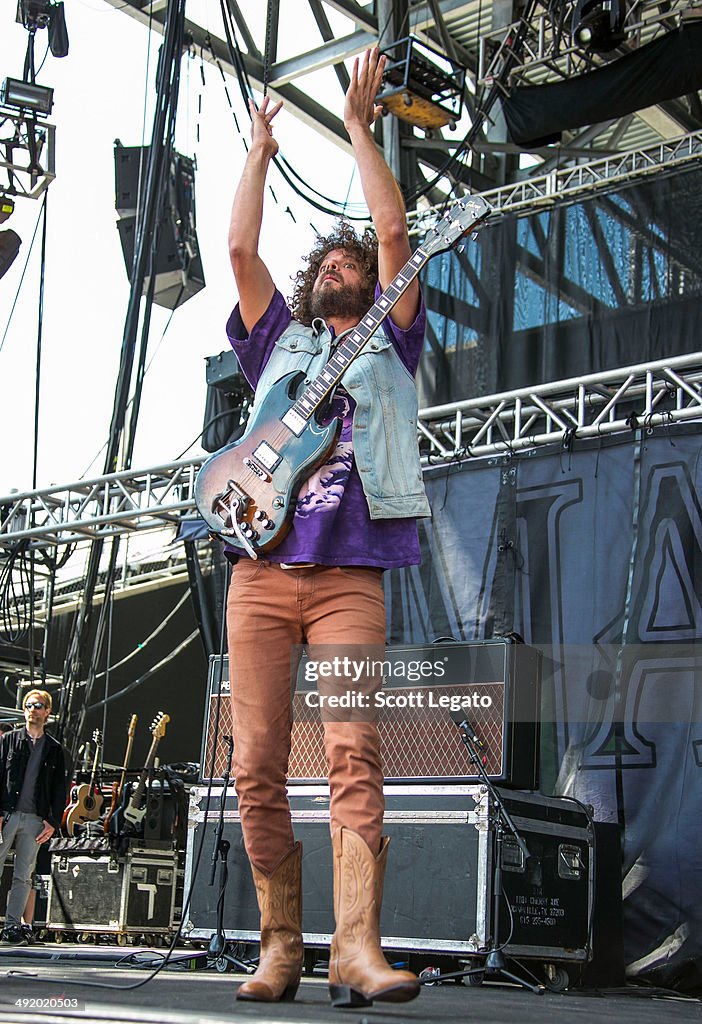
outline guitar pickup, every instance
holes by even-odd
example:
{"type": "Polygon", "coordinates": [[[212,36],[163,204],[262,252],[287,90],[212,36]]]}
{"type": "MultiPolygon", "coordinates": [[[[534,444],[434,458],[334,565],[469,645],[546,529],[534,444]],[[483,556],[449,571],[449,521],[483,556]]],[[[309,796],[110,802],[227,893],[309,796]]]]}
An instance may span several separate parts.
{"type": "Polygon", "coordinates": [[[270,445],[264,441],[255,448],[252,454],[265,469],[271,472],[281,463],[281,457],[277,451],[270,445]]]}

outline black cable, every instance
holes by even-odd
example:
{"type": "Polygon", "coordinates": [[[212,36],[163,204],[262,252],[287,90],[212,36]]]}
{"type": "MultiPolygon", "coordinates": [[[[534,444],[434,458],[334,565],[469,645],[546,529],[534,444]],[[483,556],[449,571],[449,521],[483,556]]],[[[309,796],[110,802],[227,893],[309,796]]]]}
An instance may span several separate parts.
{"type": "MultiPolygon", "coordinates": [[[[162,202],[165,178],[169,165],[175,126],[180,68],[183,46],[185,11],[185,0],[169,0],[157,76],[157,93],[151,145],[149,151],[144,194],[140,196],[128,308],[126,313],[118,375],[103,472],[109,473],[117,469],[120,446],[123,442],[143,286],[149,264],[149,250],[162,202]]],[[[77,681],[86,653],[93,599],[98,578],[104,540],[96,538],[91,546],[82,597],[70,637],[63,677],[66,696],[65,711],[59,723],[58,738],[62,742],[65,733],[73,726],[70,753],[74,754],[80,735],[74,724],[82,721],[90,694],[90,687],[86,690],[81,707],[74,710],[77,681]]],[[[92,682],[103,636],[97,636],[93,645],[94,657],[90,660],[88,683],[92,682]]],[[[133,443],[133,430],[127,444],[128,452],[133,443]]],[[[136,422],[133,412],[132,425],[136,422]]]]}
{"type": "MultiPolygon", "coordinates": [[[[345,209],[343,203],[325,196],[318,192],[293,170],[283,156],[279,154],[272,160],[286,183],[299,197],[319,211],[330,216],[341,216],[345,209]],[[309,189],[330,205],[326,206],[302,192],[292,180],[293,175],[309,189]]],[[[234,68],[246,110],[251,118],[248,101],[253,98],[253,90],[245,68],[235,31],[230,22],[231,16],[223,0],[219,0],[224,24],[226,42],[232,64],[234,68]]],[[[368,215],[355,215],[344,213],[345,219],[357,221],[368,221],[368,215]]]]}
{"type": "MultiPolygon", "coordinates": [[[[62,979],[62,984],[126,991],[134,990],[145,985],[155,978],[171,961],[171,956],[182,933],[193,894],[194,882],[199,870],[207,831],[207,815],[210,803],[216,753],[216,733],[213,743],[209,782],[205,799],[204,824],[193,862],[193,868],[189,887],[185,895],[178,928],[162,960],[147,977],[133,984],[123,985],[74,979],[62,979]]],[[[226,608],[230,567],[227,561],[220,633],[220,672],[218,698],[221,694],[223,653],[226,634],[226,608]]],[[[18,971],[10,971],[7,976],[30,976],[34,981],[55,983],[54,979],[40,975],[31,975],[18,971]]],[[[220,701],[218,700],[214,726],[218,731],[220,707],[220,701]]],[[[187,956],[186,961],[191,963],[195,956],[187,956]]],[[[226,794],[222,794],[223,800],[226,794]]],[[[184,958],[178,958],[177,962],[184,958]]]]}
{"type": "Polygon", "coordinates": [[[122,697],[131,692],[145,682],[166,664],[172,660],[194,640],[199,631],[196,629],[168,654],[144,673],[126,686],[107,697],[91,704],[85,708],[86,712],[93,711],[122,697]]]}
{"type": "Polygon", "coordinates": [[[15,295],[2,338],[0,341],[0,352],[1,352],[7,337],[13,316],[23,283],[33,248],[43,211],[43,205],[39,212],[35,226],[27,255],[21,275],[17,290],[15,295]]]}

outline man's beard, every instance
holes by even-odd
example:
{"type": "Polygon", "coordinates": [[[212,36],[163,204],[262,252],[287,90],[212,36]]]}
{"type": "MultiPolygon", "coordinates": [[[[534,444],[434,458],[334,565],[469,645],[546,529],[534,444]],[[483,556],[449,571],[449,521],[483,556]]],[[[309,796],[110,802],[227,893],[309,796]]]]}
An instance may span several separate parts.
{"type": "Polygon", "coordinates": [[[323,287],[311,293],[310,300],[310,312],[312,317],[320,317],[326,320],[332,317],[339,316],[344,318],[355,317],[360,321],[373,303],[373,299],[365,289],[351,285],[340,285],[336,287],[323,287]]]}

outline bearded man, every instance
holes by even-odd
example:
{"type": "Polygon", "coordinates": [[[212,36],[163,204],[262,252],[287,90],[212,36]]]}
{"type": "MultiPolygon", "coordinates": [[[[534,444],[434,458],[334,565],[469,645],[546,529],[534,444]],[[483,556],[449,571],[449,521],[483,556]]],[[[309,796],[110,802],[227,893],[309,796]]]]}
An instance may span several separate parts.
{"type": "MultiPolygon", "coordinates": [[[[270,1002],[295,996],[303,963],[301,920],[301,847],[294,839],[285,782],[291,745],[291,652],[303,643],[343,652],[350,644],[384,650],[386,622],[382,578],[384,570],[420,562],[416,517],[429,515],[416,439],[417,400],[414,379],[424,338],[425,314],[418,283],[413,279],[369,343],[347,369],[330,413],[342,419],[341,433],[330,459],[307,480],[297,495],[291,530],[279,545],[256,560],[235,556],[228,600],[228,636],[235,749],[234,774],[245,845],[252,869],[261,916],[261,956],[256,974],[239,987],[237,998],[270,1002]]],[[[355,63],[343,115],[374,227],[360,237],[345,223],[319,242],[297,275],[291,306],[286,305],[258,251],[267,169],[278,148],[271,125],[282,104],[252,106],[252,142],[233,203],[228,246],[240,300],[227,324],[229,338],[259,402],[282,377],[297,369],[311,379],[411,257],[402,193],[373,139],[370,127],[382,110],[375,102],[386,60],[373,48],[355,63]]],[[[388,840],[383,837],[383,774],[376,721],[338,719],[323,722],[329,782],[336,929],[330,949],[329,986],[335,1006],[363,1006],[379,1001],[404,1002],[418,995],[418,979],[408,971],[392,970],[381,951],[379,923],[388,840]]]]}

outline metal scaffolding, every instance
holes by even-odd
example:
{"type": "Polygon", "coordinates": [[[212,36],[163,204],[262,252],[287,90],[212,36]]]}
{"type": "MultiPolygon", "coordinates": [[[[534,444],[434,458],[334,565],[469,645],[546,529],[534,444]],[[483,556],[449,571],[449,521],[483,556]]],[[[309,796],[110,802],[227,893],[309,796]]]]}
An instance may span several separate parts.
{"type": "MultiPolygon", "coordinates": [[[[652,430],[665,425],[702,418],[702,351],[690,355],[661,360],[421,410],[419,418],[419,440],[425,465],[458,458],[484,456],[640,429],[652,430]]],[[[0,497],[0,552],[26,538],[43,547],[176,526],[185,513],[194,511],[194,481],[204,456],[139,471],[128,470],[88,480],[0,497]]],[[[485,193],[485,197],[496,213],[524,212],[541,204],[573,199],[577,194],[604,190],[620,182],[688,163],[702,157],[702,131],[613,158],[607,158],[485,193]]],[[[428,210],[412,219],[412,230],[436,219],[437,210],[428,210]]]]}
{"type": "MultiPolygon", "coordinates": [[[[419,440],[425,466],[458,459],[503,454],[560,443],[569,446],[576,440],[657,428],[702,418],[702,352],[643,364],[421,410],[419,416],[419,440]]],[[[87,539],[156,529],[177,524],[184,513],[194,511],[194,481],[202,459],[193,459],[138,472],[127,471],[90,480],[0,498],[0,548],[9,548],[25,537],[43,545],[58,545],[87,539]]]]}

